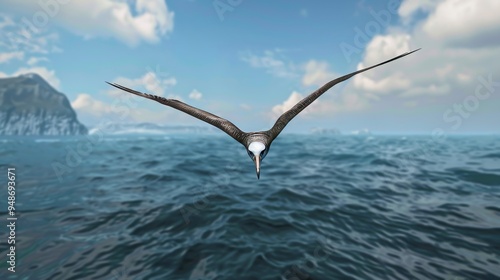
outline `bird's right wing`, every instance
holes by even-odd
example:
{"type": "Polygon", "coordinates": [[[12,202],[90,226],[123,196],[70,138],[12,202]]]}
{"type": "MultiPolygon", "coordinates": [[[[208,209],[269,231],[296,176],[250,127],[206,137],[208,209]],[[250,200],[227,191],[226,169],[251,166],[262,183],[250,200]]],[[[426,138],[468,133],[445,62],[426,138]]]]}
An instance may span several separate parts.
{"type": "Polygon", "coordinates": [[[166,99],[166,98],[150,94],[144,93],[139,92],[134,90],[115,83],[105,82],[117,88],[136,95],[149,99],[153,100],[181,111],[212,125],[218,128],[226,133],[237,141],[244,145],[244,140],[247,134],[239,129],[239,128],[229,121],[225,119],[200,109],[194,107],[180,101],[173,99],[166,99]]]}
{"type": "Polygon", "coordinates": [[[271,141],[275,139],[289,122],[303,110],[308,106],[329,89],[335,85],[348,79],[358,74],[390,62],[398,59],[408,55],[419,50],[419,48],[410,52],[405,53],[393,58],[373,66],[359,70],[330,81],[314,92],[304,98],[300,101],[294,106],[280,116],[271,129],[266,132],[271,137],[271,141]]]}

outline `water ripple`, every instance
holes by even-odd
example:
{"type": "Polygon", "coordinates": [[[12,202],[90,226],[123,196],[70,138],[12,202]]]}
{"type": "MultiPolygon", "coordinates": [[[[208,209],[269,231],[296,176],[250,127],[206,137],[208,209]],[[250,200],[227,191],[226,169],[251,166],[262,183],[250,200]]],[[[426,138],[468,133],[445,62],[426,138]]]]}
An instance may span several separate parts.
{"type": "MultiPolygon", "coordinates": [[[[122,136],[102,141],[58,178],[50,164],[66,161],[67,151],[60,146],[75,150],[81,139],[59,140],[23,139],[23,147],[0,146],[1,161],[17,163],[19,185],[24,184],[18,195],[20,219],[25,226],[18,228],[18,276],[24,279],[298,279],[500,279],[500,168],[498,164],[500,141],[494,137],[452,137],[443,142],[436,142],[424,137],[368,137],[287,135],[275,143],[262,165],[261,180],[256,181],[254,166],[240,145],[226,137],[201,135],[193,137],[171,135],[166,139],[162,136],[139,139],[122,136]]],[[[10,279],[3,269],[0,279],[10,279]]],[[[0,218],[5,219],[8,213],[0,211],[0,218]]],[[[7,250],[6,243],[1,243],[0,249],[7,250]]]]}

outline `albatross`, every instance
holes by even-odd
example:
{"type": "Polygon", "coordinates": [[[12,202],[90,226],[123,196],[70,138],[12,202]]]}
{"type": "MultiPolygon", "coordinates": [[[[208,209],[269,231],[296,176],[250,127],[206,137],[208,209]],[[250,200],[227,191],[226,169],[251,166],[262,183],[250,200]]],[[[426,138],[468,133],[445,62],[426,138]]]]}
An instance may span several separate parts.
{"type": "Polygon", "coordinates": [[[246,149],[249,156],[255,164],[257,178],[260,179],[260,175],[261,163],[268,153],[272,143],[283,130],[289,122],[324,93],[335,85],[363,72],[398,59],[420,50],[416,49],[405,53],[383,62],[348,74],[335,79],[328,82],[321,87],[304,98],[278,118],[272,128],[266,131],[250,132],[244,132],[231,122],[216,115],[189,105],[178,100],[172,99],[168,99],[163,97],[137,91],[115,83],[105,82],[112,86],[130,93],[155,101],[183,112],[218,128],[243,145],[246,149]]]}

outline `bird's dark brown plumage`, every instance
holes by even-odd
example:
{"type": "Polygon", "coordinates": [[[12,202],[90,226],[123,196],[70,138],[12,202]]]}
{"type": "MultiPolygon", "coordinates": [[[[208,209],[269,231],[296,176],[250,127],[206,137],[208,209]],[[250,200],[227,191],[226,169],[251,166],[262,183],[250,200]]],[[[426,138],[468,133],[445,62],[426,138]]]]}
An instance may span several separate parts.
{"type": "Polygon", "coordinates": [[[328,90],[335,85],[348,79],[358,74],[390,62],[396,60],[419,50],[421,49],[417,49],[410,52],[405,53],[396,57],[373,66],[356,71],[333,80],[327,83],[317,90],[301,100],[294,106],[279,117],[271,129],[267,131],[272,141],[277,137],[288,123],[303,110],[312,103],[319,97],[328,90]]]}
{"type": "Polygon", "coordinates": [[[335,79],[327,83],[317,90],[305,97],[289,110],[282,114],[277,120],[271,129],[264,131],[247,133],[242,131],[230,121],[200,109],[194,107],[174,99],[168,99],[158,96],[139,92],[115,83],[106,82],[115,87],[139,96],[153,100],[181,111],[210,124],[220,129],[242,144],[246,147],[253,141],[259,141],[265,144],[268,149],[272,142],[277,137],[289,122],[303,110],[333,86],[350,78],[358,74],[406,56],[421,49],[416,49],[393,58],[373,66],[359,70],[335,79]]]}
{"type": "Polygon", "coordinates": [[[213,114],[189,105],[178,100],[172,99],[167,99],[163,97],[145,93],[142,93],[115,83],[105,82],[115,87],[133,94],[156,101],[163,104],[171,107],[181,111],[201,120],[210,124],[220,129],[225,132],[237,141],[243,144],[248,133],[242,132],[239,128],[229,121],[213,114]]]}

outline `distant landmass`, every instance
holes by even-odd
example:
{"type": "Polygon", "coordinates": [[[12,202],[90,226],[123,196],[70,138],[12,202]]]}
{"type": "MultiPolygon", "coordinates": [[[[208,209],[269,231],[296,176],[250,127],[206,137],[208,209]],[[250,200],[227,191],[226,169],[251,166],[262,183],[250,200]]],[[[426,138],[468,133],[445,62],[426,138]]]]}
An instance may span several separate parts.
{"type": "Polygon", "coordinates": [[[176,126],[156,124],[152,123],[107,123],[102,125],[98,125],[90,129],[89,134],[118,135],[143,134],[160,134],[183,133],[212,133],[217,131],[217,129],[212,127],[193,126],[183,125],[176,126]]]}
{"type": "Polygon", "coordinates": [[[0,135],[83,135],[88,133],[87,128],[77,120],[77,116],[66,96],[56,90],[47,83],[43,78],[36,74],[26,74],[15,77],[0,79],[0,135]]]}
{"type": "Polygon", "coordinates": [[[330,135],[341,135],[341,134],[340,130],[333,128],[312,128],[310,131],[311,134],[330,135]]]}
{"type": "Polygon", "coordinates": [[[352,135],[372,135],[371,131],[369,131],[369,130],[365,128],[365,129],[358,130],[352,131],[351,132],[352,135]]]}

